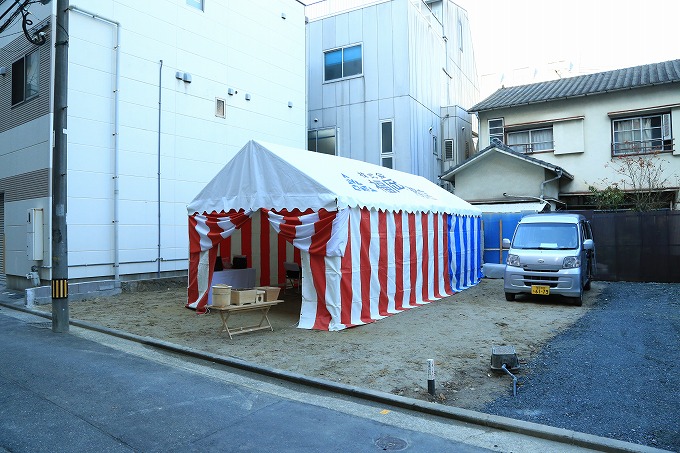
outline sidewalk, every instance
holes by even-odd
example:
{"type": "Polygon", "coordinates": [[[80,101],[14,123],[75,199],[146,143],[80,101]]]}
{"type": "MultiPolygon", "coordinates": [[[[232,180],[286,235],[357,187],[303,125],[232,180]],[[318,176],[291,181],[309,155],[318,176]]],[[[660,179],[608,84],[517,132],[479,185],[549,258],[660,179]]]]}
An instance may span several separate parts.
{"type": "Polygon", "coordinates": [[[341,396],[326,385],[308,386],[310,380],[287,376],[261,376],[225,366],[229,359],[205,361],[194,350],[185,355],[179,349],[160,344],[152,349],[153,339],[135,341],[72,326],[69,334],[52,334],[50,320],[8,308],[20,308],[24,301],[0,289],[0,336],[3,346],[0,397],[0,447],[12,451],[58,450],[63,451],[212,451],[380,451],[386,449],[412,451],[588,451],[569,444],[546,439],[558,439],[608,451],[655,451],[638,445],[452,408],[371,392],[340,388],[341,396]],[[520,433],[544,431],[540,438],[520,433]],[[467,417],[468,423],[448,414],[467,417]],[[506,429],[489,428],[493,423],[506,429]],[[172,350],[182,354],[169,354],[163,350],[172,350]]]}

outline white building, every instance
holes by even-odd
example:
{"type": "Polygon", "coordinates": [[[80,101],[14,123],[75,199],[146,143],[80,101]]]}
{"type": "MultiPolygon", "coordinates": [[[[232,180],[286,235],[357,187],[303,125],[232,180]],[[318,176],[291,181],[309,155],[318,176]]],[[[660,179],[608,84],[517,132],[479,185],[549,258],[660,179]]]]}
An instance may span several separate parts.
{"type": "Polygon", "coordinates": [[[440,182],[438,176],[474,152],[473,130],[477,126],[465,110],[477,102],[479,93],[467,12],[449,0],[383,0],[362,6],[360,1],[328,1],[307,7],[309,21],[307,39],[308,81],[308,149],[362,160],[422,176],[436,183],[440,182]]]}
{"type": "MultiPolygon", "coordinates": [[[[69,10],[68,121],[68,196],[67,211],[69,280],[80,281],[186,275],[188,249],[186,205],[250,138],[303,148],[305,144],[305,28],[304,5],[295,0],[78,0],[69,10]]],[[[0,274],[11,289],[32,286],[26,276],[35,265],[43,282],[51,279],[51,190],[55,14],[55,0],[47,5],[31,4],[33,30],[46,32],[47,42],[40,46],[33,45],[21,33],[21,19],[0,35],[0,139],[0,274]],[[30,218],[36,229],[28,225],[28,212],[39,214],[30,218]]],[[[14,1],[0,2],[0,13],[14,6],[14,1]]]]}

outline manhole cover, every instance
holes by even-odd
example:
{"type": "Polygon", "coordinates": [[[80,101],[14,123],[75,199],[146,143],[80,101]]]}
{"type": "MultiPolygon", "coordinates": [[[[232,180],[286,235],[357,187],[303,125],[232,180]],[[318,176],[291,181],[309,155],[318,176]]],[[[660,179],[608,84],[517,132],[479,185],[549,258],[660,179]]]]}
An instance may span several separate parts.
{"type": "Polygon", "coordinates": [[[397,451],[404,450],[408,445],[406,441],[402,439],[390,436],[379,437],[375,442],[376,446],[385,451],[397,451]]]}

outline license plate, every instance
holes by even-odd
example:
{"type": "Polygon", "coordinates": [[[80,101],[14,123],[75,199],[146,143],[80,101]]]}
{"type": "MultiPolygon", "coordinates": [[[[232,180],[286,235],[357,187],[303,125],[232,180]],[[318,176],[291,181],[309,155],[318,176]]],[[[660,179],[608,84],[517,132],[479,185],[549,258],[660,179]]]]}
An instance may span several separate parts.
{"type": "Polygon", "coordinates": [[[550,288],[549,286],[541,285],[532,285],[531,290],[531,294],[542,295],[549,295],[550,293],[550,288]]]}

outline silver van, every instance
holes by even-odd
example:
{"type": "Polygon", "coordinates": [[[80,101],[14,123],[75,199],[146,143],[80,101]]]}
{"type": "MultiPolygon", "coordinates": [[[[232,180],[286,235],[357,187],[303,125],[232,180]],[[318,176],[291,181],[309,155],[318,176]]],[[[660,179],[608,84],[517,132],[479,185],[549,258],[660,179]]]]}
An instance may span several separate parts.
{"type": "Polygon", "coordinates": [[[531,214],[522,218],[517,226],[511,243],[509,239],[503,239],[503,247],[509,249],[504,276],[504,288],[506,300],[514,301],[516,294],[525,293],[537,295],[560,295],[572,298],[575,305],[581,306],[583,301],[583,290],[589,290],[596,266],[595,249],[590,223],[582,215],[566,213],[548,213],[544,214],[531,214]]]}

